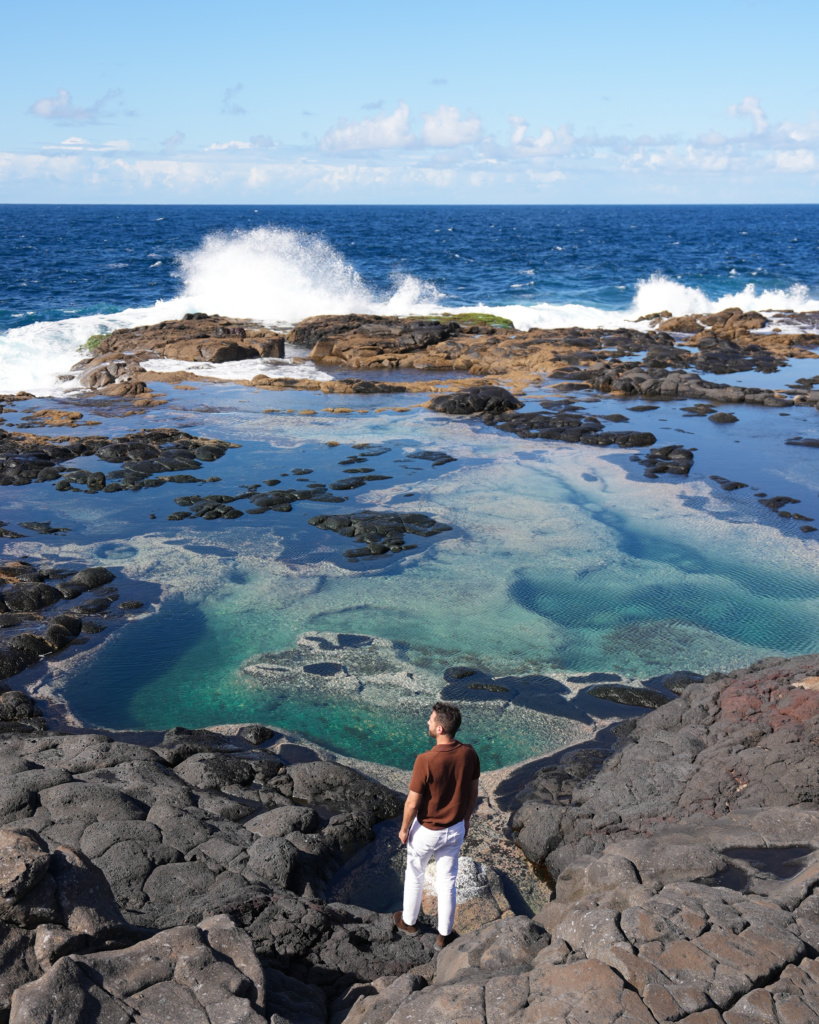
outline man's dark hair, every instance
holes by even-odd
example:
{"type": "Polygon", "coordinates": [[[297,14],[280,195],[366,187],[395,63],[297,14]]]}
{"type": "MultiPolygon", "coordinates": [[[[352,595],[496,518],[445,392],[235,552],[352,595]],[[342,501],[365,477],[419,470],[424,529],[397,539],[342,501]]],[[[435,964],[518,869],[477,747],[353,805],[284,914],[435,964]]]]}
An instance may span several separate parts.
{"type": "Polygon", "coordinates": [[[444,702],[439,701],[434,705],[432,709],[436,716],[437,721],[442,727],[446,735],[454,737],[461,725],[461,713],[457,706],[444,702]]]}

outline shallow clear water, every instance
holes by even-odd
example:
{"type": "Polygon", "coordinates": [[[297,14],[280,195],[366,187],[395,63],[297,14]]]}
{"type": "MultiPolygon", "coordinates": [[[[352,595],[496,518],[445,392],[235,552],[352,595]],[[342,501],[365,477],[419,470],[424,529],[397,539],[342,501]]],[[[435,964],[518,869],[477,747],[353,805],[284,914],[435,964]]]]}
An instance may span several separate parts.
{"type": "MultiPolygon", "coordinates": [[[[150,413],[139,425],[163,422],[242,443],[207,469],[222,479],[200,491],[237,494],[242,486],[273,477],[292,487],[292,468],[313,468],[312,481],[337,480],[356,442],[375,442],[387,448],[367,465],[389,479],[349,493],[345,505],[295,504],[291,513],[244,517],[236,521],[167,521],[177,495],[192,492],[189,484],[130,493],[57,495],[48,484],[15,489],[3,518],[46,518],[73,531],[61,537],[9,544],[7,552],[29,553],[36,547],[89,563],[102,562],[161,593],[161,610],[114,632],[103,645],[55,664],[44,684],[63,697],[80,720],[110,728],[160,728],[255,720],[273,723],[355,756],[408,767],[422,738],[429,705],[442,693],[465,706],[465,736],[475,743],[487,768],[513,763],[587,735],[596,720],[621,713],[623,708],[585,697],[568,677],[606,671],[633,682],[680,668],[703,672],[736,667],[767,655],[819,649],[819,545],[757,503],[750,489],[725,494],[705,474],[740,452],[754,471],[751,487],[776,485],[777,452],[796,424],[769,410],[742,410],[746,429],[735,446],[725,427],[680,416],[677,403],[629,416],[646,429],[695,432],[704,459],[690,479],[649,483],[624,453],[518,439],[476,423],[442,417],[415,407],[405,414],[383,409],[383,396],[343,396],[351,415],[324,414],[329,398],[306,392],[266,395],[228,386],[182,393],[167,389],[173,403],[150,413]],[[306,524],[311,515],[360,508],[421,511],[455,527],[405,554],[351,564],[341,554],[350,541],[306,524]],[[340,633],[375,637],[385,660],[373,676],[349,663],[343,678],[310,677],[296,668],[278,677],[253,674],[249,667],[296,650],[303,637],[340,633]],[[506,687],[499,693],[445,683],[444,670],[457,664],[478,668],[506,687]],[[457,460],[437,468],[405,456],[420,449],[445,450],[457,460]],[[274,404],[293,413],[263,413],[274,404]]],[[[819,512],[809,481],[817,451],[790,448],[803,483],[790,489],[807,515],[819,512]]],[[[606,398],[592,406],[597,415],[629,408],[621,401],[606,398]]],[[[310,657],[345,664],[344,651],[310,657]]]]}
{"type": "MultiPolygon", "coordinates": [[[[590,412],[628,414],[632,426],[698,449],[691,477],[647,482],[628,452],[520,440],[479,424],[442,418],[419,408],[424,396],[322,396],[306,392],[261,394],[229,384],[184,391],[161,387],[171,402],[138,418],[111,418],[103,405],[98,430],[115,433],[162,424],[242,444],[198,476],[218,475],[219,482],[112,494],[56,493],[50,484],[2,489],[3,521],[47,520],[71,533],[0,543],[3,556],[57,556],[116,569],[123,598],[146,599],[152,610],[73,654],[43,665],[37,684],[85,722],[112,728],[150,728],[262,719],[357,756],[408,767],[422,737],[430,703],[441,693],[467,709],[465,732],[491,768],[569,743],[624,708],[586,696],[578,677],[603,671],[633,682],[681,668],[703,672],[739,666],[770,654],[792,654],[819,649],[818,538],[759,504],[760,494],[792,496],[801,514],[819,520],[817,449],[784,446],[789,436],[819,436],[815,409],[733,408],[740,422],[720,425],[681,414],[682,402],[631,413],[632,401],[584,398],[590,412]],[[339,461],[360,441],[389,447],[370,464],[389,479],[350,493],[344,506],[297,503],[292,512],[220,521],[167,521],[181,493],[240,493],[245,486],[307,467],[325,484],[340,476],[339,461]],[[319,512],[367,508],[421,511],[454,527],[403,555],[352,564],[342,554],[350,542],[306,523],[319,512]],[[405,456],[429,448],[446,450],[458,460],[437,468],[405,456]],[[361,657],[336,642],[339,632],[373,638],[361,657]],[[715,473],[749,485],[726,494],[708,478],[715,473]],[[484,675],[443,678],[452,666],[471,666],[484,675]],[[329,676],[307,671],[314,662],[344,666],[329,676]],[[347,406],[349,416],[326,413],[329,406],[347,406]]],[[[654,311],[703,312],[728,306],[807,309],[819,302],[819,207],[0,207],[0,392],[25,388],[53,396],[89,334],[204,311],[283,324],[320,313],[410,314],[465,307],[494,310],[519,326],[617,326],[654,311]]],[[[811,359],[772,375],[741,382],[771,388],[815,373],[811,359]]],[[[110,472],[112,466],[84,458],[75,464],[110,472]]]]}

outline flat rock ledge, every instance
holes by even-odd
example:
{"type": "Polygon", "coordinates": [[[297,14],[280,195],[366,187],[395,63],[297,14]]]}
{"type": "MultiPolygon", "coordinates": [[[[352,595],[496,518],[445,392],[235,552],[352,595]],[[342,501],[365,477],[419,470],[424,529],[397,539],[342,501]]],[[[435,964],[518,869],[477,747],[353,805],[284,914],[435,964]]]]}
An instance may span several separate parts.
{"type": "MultiPolygon", "coordinates": [[[[555,879],[555,897],[532,919],[509,911],[488,923],[479,906],[460,914],[462,934],[436,955],[429,931],[415,938],[396,932],[390,916],[323,900],[325,883],[342,863],[372,840],[374,824],[398,814],[403,800],[394,791],[261,725],[198,732],[179,729],[135,743],[97,733],[0,732],[0,1018],[13,1024],[153,1021],[321,1024],[511,1024],[691,1021],[700,1024],[819,1022],[819,655],[767,660],[732,674],[679,679],[678,699],[617,727],[617,750],[571,749],[489,799],[509,804],[511,827],[528,858],[555,879]]],[[[471,862],[464,867],[467,896],[492,889],[503,906],[502,879],[471,862]]]]}

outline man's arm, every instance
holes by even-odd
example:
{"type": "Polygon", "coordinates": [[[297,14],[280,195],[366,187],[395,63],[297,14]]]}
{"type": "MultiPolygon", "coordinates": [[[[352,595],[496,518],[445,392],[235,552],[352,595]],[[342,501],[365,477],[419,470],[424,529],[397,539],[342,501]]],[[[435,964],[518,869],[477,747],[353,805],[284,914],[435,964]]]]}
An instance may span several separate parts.
{"type": "Polygon", "coordinates": [[[410,790],[405,802],[401,829],[399,831],[399,837],[402,844],[406,844],[410,827],[416,815],[417,810],[420,803],[422,794],[410,790]]]}
{"type": "Polygon", "coordinates": [[[464,821],[464,834],[468,834],[471,816],[477,802],[479,783],[479,779],[472,780],[464,821]]]}

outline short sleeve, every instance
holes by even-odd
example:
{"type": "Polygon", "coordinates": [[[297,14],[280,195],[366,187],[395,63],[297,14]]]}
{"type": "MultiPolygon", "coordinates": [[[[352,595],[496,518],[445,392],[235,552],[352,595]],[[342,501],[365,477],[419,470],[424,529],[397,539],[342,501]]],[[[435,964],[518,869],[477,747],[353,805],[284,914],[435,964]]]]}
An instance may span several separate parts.
{"type": "Polygon", "coordinates": [[[426,760],[422,755],[418,755],[415,761],[409,787],[410,791],[419,794],[423,793],[427,784],[427,771],[426,760]]]}
{"type": "Polygon", "coordinates": [[[473,748],[473,766],[472,779],[473,781],[477,780],[480,776],[481,772],[480,762],[479,758],[477,754],[473,748]]]}

